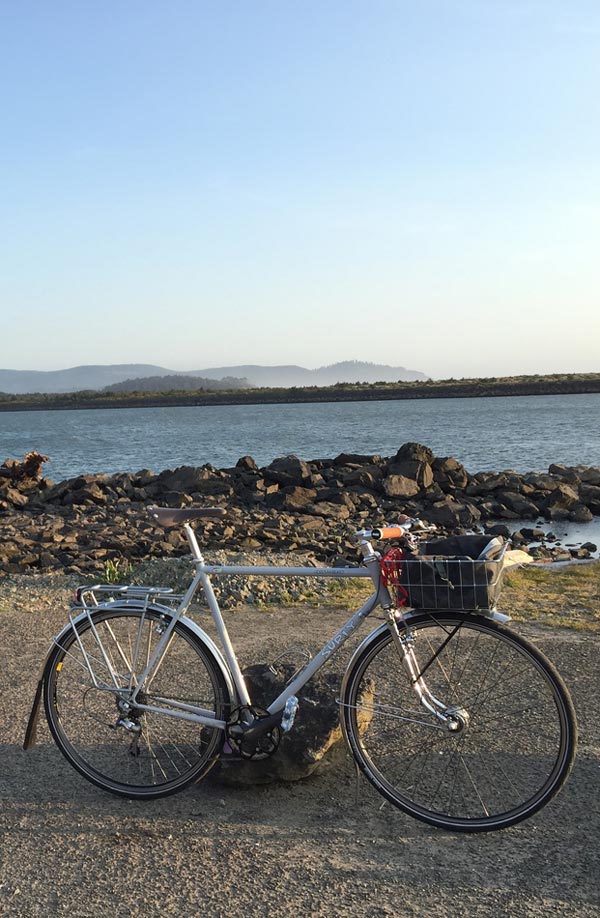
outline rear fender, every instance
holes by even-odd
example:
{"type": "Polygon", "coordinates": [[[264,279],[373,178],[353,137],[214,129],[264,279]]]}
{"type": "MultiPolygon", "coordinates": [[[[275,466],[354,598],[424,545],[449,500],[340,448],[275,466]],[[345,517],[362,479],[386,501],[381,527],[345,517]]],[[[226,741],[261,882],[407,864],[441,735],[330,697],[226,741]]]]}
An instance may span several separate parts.
{"type": "MultiPolygon", "coordinates": [[[[37,727],[44,686],[48,673],[51,657],[56,645],[61,645],[63,640],[81,623],[87,619],[88,615],[106,609],[116,610],[137,609],[145,609],[145,604],[143,600],[128,600],[117,604],[113,602],[103,603],[90,609],[83,611],[71,621],[53,638],[39,676],[33,703],[24,738],[23,748],[27,750],[35,746],[37,727]]],[[[206,648],[209,654],[213,656],[222,674],[228,691],[231,707],[237,707],[239,703],[236,689],[228,667],[221,651],[209,635],[190,619],[184,616],[179,620],[206,648]]],[[[174,613],[171,608],[152,602],[152,609],[172,618],[174,613]]]]}

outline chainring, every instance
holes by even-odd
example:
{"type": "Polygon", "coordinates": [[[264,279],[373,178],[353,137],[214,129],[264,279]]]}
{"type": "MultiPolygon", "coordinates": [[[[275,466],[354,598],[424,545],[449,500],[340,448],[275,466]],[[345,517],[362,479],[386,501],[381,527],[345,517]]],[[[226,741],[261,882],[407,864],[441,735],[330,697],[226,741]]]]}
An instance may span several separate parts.
{"type": "Polygon", "coordinates": [[[232,732],[232,728],[246,723],[248,712],[259,725],[261,720],[270,717],[269,712],[259,706],[249,705],[239,707],[233,710],[227,722],[225,731],[228,742],[233,751],[243,759],[252,760],[258,760],[265,759],[274,754],[278,748],[281,741],[281,729],[276,725],[258,737],[250,741],[242,735],[232,732]]]}

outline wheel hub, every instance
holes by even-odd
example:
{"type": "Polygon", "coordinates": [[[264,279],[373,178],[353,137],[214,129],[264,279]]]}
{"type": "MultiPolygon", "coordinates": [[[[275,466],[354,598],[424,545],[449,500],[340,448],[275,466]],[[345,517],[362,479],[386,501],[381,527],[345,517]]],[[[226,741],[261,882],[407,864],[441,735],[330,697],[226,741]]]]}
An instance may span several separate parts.
{"type": "MultiPolygon", "coordinates": [[[[142,727],[140,721],[144,712],[138,708],[135,704],[131,704],[128,700],[121,697],[117,699],[117,708],[120,714],[115,727],[120,727],[133,734],[138,735],[142,732],[142,727]]],[[[145,704],[147,700],[145,695],[140,692],[137,699],[140,704],[145,704]]]]}
{"type": "Polygon", "coordinates": [[[447,719],[446,726],[449,732],[454,734],[463,732],[469,725],[470,719],[468,712],[463,708],[456,707],[447,709],[446,713],[447,719]]]}

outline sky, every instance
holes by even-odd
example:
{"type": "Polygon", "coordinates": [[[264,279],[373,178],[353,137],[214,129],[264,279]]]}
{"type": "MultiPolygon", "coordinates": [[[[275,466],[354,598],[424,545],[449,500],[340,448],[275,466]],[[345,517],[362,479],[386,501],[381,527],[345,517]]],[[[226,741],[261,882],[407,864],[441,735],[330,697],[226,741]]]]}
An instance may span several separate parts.
{"type": "Polygon", "coordinates": [[[581,0],[327,0],[129,1],[3,0],[0,4],[0,368],[50,370],[86,364],[151,363],[179,371],[238,364],[298,364],[312,368],[350,358],[407,367],[436,378],[600,371],[600,3],[581,0]]]}

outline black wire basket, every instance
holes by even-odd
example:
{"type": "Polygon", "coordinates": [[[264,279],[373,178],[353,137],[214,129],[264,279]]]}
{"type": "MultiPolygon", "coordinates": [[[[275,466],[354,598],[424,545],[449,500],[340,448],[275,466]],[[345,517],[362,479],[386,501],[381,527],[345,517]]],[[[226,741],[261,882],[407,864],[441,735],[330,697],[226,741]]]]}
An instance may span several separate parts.
{"type": "Polygon", "coordinates": [[[446,609],[469,611],[480,610],[490,611],[494,609],[503,585],[504,554],[509,544],[498,538],[474,536],[463,536],[423,544],[417,555],[394,547],[381,560],[382,580],[388,591],[394,606],[433,610],[446,609]]]}

